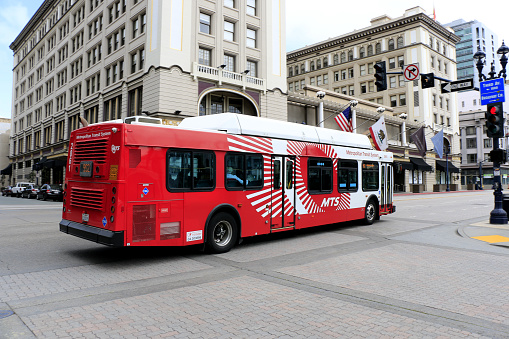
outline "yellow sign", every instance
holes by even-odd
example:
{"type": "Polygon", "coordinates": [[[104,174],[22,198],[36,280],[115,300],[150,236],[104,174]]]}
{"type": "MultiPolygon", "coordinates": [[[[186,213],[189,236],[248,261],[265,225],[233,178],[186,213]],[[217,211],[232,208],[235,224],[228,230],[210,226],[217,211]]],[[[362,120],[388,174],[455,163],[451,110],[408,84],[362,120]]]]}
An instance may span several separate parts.
{"type": "Polygon", "coordinates": [[[181,120],[174,120],[166,119],[162,119],[163,126],[164,125],[178,126],[180,124],[181,120]]]}
{"type": "Polygon", "coordinates": [[[118,165],[110,165],[109,180],[117,180],[118,176],[118,165]]]}

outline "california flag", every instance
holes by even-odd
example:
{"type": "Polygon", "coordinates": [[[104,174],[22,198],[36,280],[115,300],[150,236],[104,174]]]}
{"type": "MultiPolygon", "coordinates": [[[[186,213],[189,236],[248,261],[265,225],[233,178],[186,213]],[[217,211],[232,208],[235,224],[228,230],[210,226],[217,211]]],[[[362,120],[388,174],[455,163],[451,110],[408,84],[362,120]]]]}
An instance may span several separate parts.
{"type": "Polygon", "coordinates": [[[372,139],[374,142],[376,149],[382,151],[388,148],[387,133],[384,116],[382,116],[378,121],[369,128],[372,139]]]}

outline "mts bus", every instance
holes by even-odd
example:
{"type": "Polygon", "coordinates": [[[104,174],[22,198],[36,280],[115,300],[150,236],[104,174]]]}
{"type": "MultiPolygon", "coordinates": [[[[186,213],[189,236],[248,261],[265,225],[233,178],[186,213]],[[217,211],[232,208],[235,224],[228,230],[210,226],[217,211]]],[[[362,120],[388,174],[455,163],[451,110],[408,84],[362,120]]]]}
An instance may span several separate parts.
{"type": "Polygon", "coordinates": [[[184,119],[178,127],[162,125],[160,119],[137,117],[95,124],[73,131],[70,139],[66,173],[62,220],[59,227],[62,232],[110,246],[180,246],[202,244],[211,252],[219,253],[228,251],[242,238],[265,234],[359,219],[371,224],[382,215],[394,212],[392,153],[375,151],[367,136],[292,123],[230,113],[184,119]]]}

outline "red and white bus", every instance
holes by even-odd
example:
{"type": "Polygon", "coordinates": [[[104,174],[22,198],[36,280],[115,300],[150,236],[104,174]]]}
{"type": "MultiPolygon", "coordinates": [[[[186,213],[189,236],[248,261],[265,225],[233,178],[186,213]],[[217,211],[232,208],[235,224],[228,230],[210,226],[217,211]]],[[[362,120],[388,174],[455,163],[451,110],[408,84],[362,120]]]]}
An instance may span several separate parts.
{"type": "Polygon", "coordinates": [[[287,122],[229,113],[183,119],[178,127],[162,125],[160,119],[137,117],[95,124],[73,131],[70,138],[62,218],[59,228],[62,232],[110,246],[181,246],[203,244],[211,252],[227,252],[242,238],[258,235],[361,219],[370,225],[383,214],[394,213],[392,153],[374,150],[367,136],[287,122]]]}

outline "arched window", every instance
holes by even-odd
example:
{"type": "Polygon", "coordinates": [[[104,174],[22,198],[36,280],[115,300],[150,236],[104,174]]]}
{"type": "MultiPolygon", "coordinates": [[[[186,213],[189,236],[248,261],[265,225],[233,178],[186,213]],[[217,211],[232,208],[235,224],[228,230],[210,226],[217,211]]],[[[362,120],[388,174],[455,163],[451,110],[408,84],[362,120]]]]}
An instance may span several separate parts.
{"type": "Polygon", "coordinates": [[[402,48],[404,46],[404,42],[403,37],[399,37],[397,40],[397,48],[402,48]]]}
{"type": "Polygon", "coordinates": [[[351,61],[353,60],[353,50],[350,50],[348,53],[348,60],[351,61]]]}
{"type": "Polygon", "coordinates": [[[347,53],[343,52],[341,54],[341,63],[347,62],[346,61],[346,54],[347,53]]]}
{"type": "Polygon", "coordinates": [[[375,52],[376,54],[380,54],[381,52],[381,45],[380,43],[376,43],[375,48],[375,52]]]}
{"type": "Polygon", "coordinates": [[[305,63],[301,64],[301,74],[305,73],[305,64],[303,64],[305,63]]]}
{"type": "Polygon", "coordinates": [[[310,64],[310,70],[313,71],[315,70],[315,65],[314,61],[311,61],[310,64]]]}
{"type": "Polygon", "coordinates": [[[316,63],[317,65],[317,69],[321,69],[321,61],[319,58],[316,63]]]}
{"type": "Polygon", "coordinates": [[[326,67],[328,67],[328,57],[324,57],[323,60],[323,65],[324,69],[326,67]]]}
{"type": "Polygon", "coordinates": [[[299,73],[299,66],[295,66],[295,75],[298,75],[299,73]]]}
{"type": "Polygon", "coordinates": [[[373,54],[373,47],[372,45],[368,45],[367,50],[367,54],[368,56],[372,56],[373,54]]]}
{"type": "Polygon", "coordinates": [[[289,71],[288,76],[291,77],[293,76],[293,67],[289,67],[289,71]]]}
{"type": "Polygon", "coordinates": [[[390,50],[394,50],[395,48],[394,39],[389,39],[388,44],[388,49],[390,50]]]}
{"type": "Polygon", "coordinates": [[[364,58],[365,56],[365,49],[366,48],[362,47],[360,49],[360,58],[364,58]]]}
{"type": "Polygon", "coordinates": [[[438,39],[436,42],[436,49],[439,53],[440,49],[440,42],[438,39]]]}
{"type": "Polygon", "coordinates": [[[335,54],[333,59],[334,63],[334,65],[340,64],[339,63],[339,58],[338,54],[335,54]]]}

